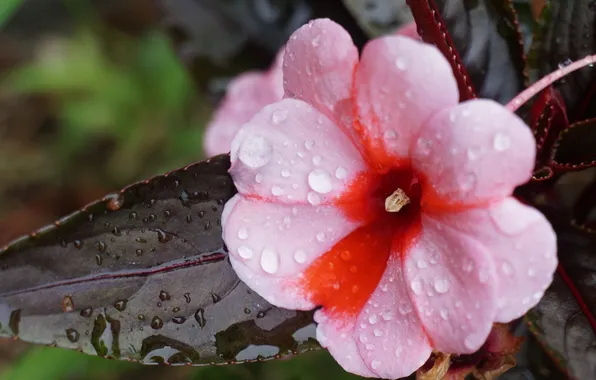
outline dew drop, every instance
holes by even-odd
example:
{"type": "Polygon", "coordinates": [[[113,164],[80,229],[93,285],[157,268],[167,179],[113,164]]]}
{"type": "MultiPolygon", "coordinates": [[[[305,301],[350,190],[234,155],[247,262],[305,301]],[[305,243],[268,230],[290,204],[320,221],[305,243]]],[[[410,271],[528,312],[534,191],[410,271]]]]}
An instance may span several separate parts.
{"type": "Polygon", "coordinates": [[[373,360],[371,363],[371,368],[374,370],[378,369],[381,365],[382,364],[381,361],[377,360],[373,360]]]}
{"type": "Polygon", "coordinates": [[[161,329],[163,326],[164,325],[163,320],[156,316],[151,320],[151,327],[156,330],[161,329]]]}
{"type": "Polygon", "coordinates": [[[62,311],[65,312],[70,312],[74,311],[74,307],[75,309],[73,298],[70,296],[65,296],[62,300],[62,311]]]}
{"type": "Polygon", "coordinates": [[[448,311],[446,309],[442,309],[441,311],[440,309],[440,315],[443,320],[448,320],[448,311]]]}
{"type": "Polygon", "coordinates": [[[342,167],[338,167],[335,172],[335,176],[336,178],[341,180],[346,178],[347,176],[347,171],[346,169],[342,167]]]}
{"type": "Polygon", "coordinates": [[[176,316],[172,318],[172,322],[176,324],[183,324],[186,320],[186,318],[182,316],[176,316]]]}
{"type": "Polygon", "coordinates": [[[395,140],[397,137],[397,132],[392,129],[385,131],[383,135],[384,140],[389,141],[395,140]]]}
{"type": "Polygon", "coordinates": [[[272,113],[272,120],[273,124],[277,125],[287,120],[288,116],[288,112],[289,111],[281,109],[283,110],[277,110],[272,113]]]}
{"type": "Polygon", "coordinates": [[[78,341],[80,337],[80,333],[76,330],[72,328],[70,328],[65,330],[66,334],[67,337],[70,342],[75,343],[78,341]]]}
{"type": "Polygon", "coordinates": [[[467,336],[464,340],[464,344],[466,348],[470,350],[474,350],[478,348],[480,342],[479,341],[480,336],[479,336],[475,334],[472,334],[467,336]]]}
{"type": "Polygon", "coordinates": [[[376,324],[378,322],[378,318],[376,314],[371,314],[368,319],[369,323],[372,325],[376,324]]]}
{"type": "Polygon", "coordinates": [[[472,271],[474,269],[475,265],[473,261],[468,259],[464,261],[462,267],[463,271],[468,273],[472,271]]]}
{"type": "Polygon", "coordinates": [[[127,305],[127,300],[122,300],[118,301],[113,305],[115,309],[121,312],[125,310],[127,305]]]}
{"type": "Polygon", "coordinates": [[[403,57],[399,57],[395,59],[395,65],[398,70],[402,71],[406,70],[407,66],[407,64],[404,58],[403,57]]]}
{"type": "Polygon", "coordinates": [[[249,135],[241,144],[238,154],[240,161],[249,167],[255,169],[264,166],[271,160],[273,152],[273,148],[264,136],[254,135],[249,135]]]}
{"type": "Polygon", "coordinates": [[[278,186],[273,186],[271,189],[271,193],[275,196],[279,196],[283,194],[284,192],[282,188],[278,186]]]}
{"type": "Polygon", "coordinates": [[[254,254],[252,249],[250,247],[242,245],[238,247],[237,252],[240,257],[246,260],[250,259],[252,258],[254,254]]]}
{"type": "Polygon", "coordinates": [[[423,138],[419,138],[417,142],[417,146],[419,150],[422,155],[427,156],[430,154],[431,150],[431,145],[432,145],[431,141],[423,138]]]}
{"type": "Polygon", "coordinates": [[[332,181],[331,176],[326,170],[322,169],[315,169],[309,173],[308,178],[308,183],[312,190],[318,193],[324,194],[329,193],[332,189],[332,181]]]}
{"type": "Polygon", "coordinates": [[[528,276],[530,277],[534,277],[536,273],[534,268],[530,268],[528,271],[528,276]]]}
{"type": "Polygon", "coordinates": [[[311,150],[314,146],[315,144],[314,140],[309,140],[305,141],[304,145],[307,150],[311,150]]]}
{"type": "Polygon", "coordinates": [[[305,251],[300,249],[299,249],[294,252],[294,259],[297,263],[302,264],[306,262],[307,256],[305,251]]]}
{"type": "Polygon", "coordinates": [[[501,271],[507,276],[511,276],[513,273],[513,268],[511,264],[507,261],[503,261],[503,262],[501,265],[501,271]]]}
{"type": "Polygon", "coordinates": [[[163,290],[161,290],[159,294],[159,299],[162,301],[167,301],[171,299],[171,297],[169,293],[163,290]]]}
{"type": "Polygon", "coordinates": [[[511,137],[503,132],[498,132],[494,137],[493,142],[493,146],[496,151],[501,152],[506,151],[511,145],[511,137]]]}
{"type": "Polygon", "coordinates": [[[263,178],[262,174],[258,173],[255,176],[255,182],[260,184],[262,182],[263,178]]]}
{"type": "Polygon", "coordinates": [[[412,280],[410,284],[411,288],[416,295],[420,295],[422,292],[422,284],[420,279],[419,278],[415,278],[417,279],[412,280]]]}
{"type": "Polygon", "coordinates": [[[437,278],[434,283],[434,288],[437,293],[443,294],[447,292],[449,292],[448,291],[450,287],[450,283],[449,279],[442,277],[444,278],[437,278]]]}
{"type": "Polygon", "coordinates": [[[322,157],[317,155],[312,158],[312,161],[314,165],[320,165],[322,161],[322,157]]]}
{"type": "Polygon", "coordinates": [[[421,259],[417,261],[417,267],[421,269],[427,268],[428,266],[425,260],[421,259]]]}
{"type": "Polygon", "coordinates": [[[283,178],[287,178],[290,177],[291,174],[289,170],[287,169],[282,169],[280,173],[283,178]]]}
{"type": "Polygon", "coordinates": [[[319,242],[323,242],[324,241],[326,236],[324,232],[319,232],[318,234],[317,232],[316,238],[319,242]]]}
{"type": "Polygon", "coordinates": [[[260,263],[262,268],[266,273],[273,274],[277,272],[279,268],[279,257],[276,251],[269,249],[265,248],[262,252],[260,263]]]}
{"type": "Polygon", "coordinates": [[[245,227],[241,227],[238,231],[237,234],[238,238],[242,240],[244,240],[248,238],[248,232],[246,228],[245,227]]]}
{"type": "Polygon", "coordinates": [[[320,204],[321,202],[320,196],[317,193],[313,192],[309,192],[307,195],[307,200],[311,205],[316,206],[320,204]]]}

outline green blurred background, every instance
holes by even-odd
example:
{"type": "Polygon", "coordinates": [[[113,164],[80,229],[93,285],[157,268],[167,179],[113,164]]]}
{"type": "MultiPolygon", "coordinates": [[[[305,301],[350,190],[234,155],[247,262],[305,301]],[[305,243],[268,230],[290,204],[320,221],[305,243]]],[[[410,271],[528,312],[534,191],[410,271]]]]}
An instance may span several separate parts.
{"type": "MultiPolygon", "coordinates": [[[[295,18],[300,9],[294,5],[289,18],[278,12],[278,19],[263,26],[277,28],[267,41],[246,37],[246,25],[228,22],[220,13],[196,7],[202,1],[163,1],[159,6],[153,1],[31,0],[0,0],[0,244],[44,225],[103,195],[135,181],[203,159],[202,140],[203,129],[228,79],[242,70],[267,67],[279,45],[310,13],[295,18]]],[[[105,379],[324,379],[345,379],[356,378],[347,374],[324,352],[315,352],[288,360],[209,368],[186,368],[153,367],[96,358],[60,349],[39,347],[16,341],[0,340],[0,380],[105,379]]]]}

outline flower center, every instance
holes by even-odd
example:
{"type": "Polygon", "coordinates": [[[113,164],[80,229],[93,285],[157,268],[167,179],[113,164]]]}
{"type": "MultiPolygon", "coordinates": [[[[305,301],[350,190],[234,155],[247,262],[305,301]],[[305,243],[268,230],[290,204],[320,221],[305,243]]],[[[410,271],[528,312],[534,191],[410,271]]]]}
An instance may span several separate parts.
{"type": "Polygon", "coordinates": [[[406,194],[402,189],[399,188],[393,192],[390,196],[386,198],[385,203],[385,210],[388,212],[398,212],[406,205],[410,203],[410,200],[406,194]]]}

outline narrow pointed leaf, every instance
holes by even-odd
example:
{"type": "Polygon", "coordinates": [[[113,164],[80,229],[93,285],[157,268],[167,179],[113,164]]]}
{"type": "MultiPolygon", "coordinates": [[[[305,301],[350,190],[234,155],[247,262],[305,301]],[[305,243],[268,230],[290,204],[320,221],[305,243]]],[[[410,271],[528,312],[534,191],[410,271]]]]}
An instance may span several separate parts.
{"type": "Polygon", "coordinates": [[[221,235],[221,219],[224,203],[237,192],[228,174],[229,156],[218,157],[130,186],[5,247],[0,250],[0,336],[17,338],[33,342],[80,350],[86,353],[149,363],[194,363],[231,362],[282,355],[316,346],[314,341],[307,342],[313,333],[312,314],[273,307],[239,281],[229,263],[221,235]]]}
{"type": "Polygon", "coordinates": [[[581,169],[589,167],[596,166],[596,119],[591,119],[584,121],[575,123],[565,130],[560,133],[554,144],[553,159],[555,167],[566,169],[581,169]]]}
{"type": "Polygon", "coordinates": [[[481,0],[472,2],[461,0],[425,0],[421,1],[409,0],[410,7],[425,41],[436,44],[451,63],[460,89],[460,99],[465,100],[476,96],[493,99],[501,103],[506,103],[524,88],[526,79],[524,49],[516,14],[510,0],[481,0]]]}

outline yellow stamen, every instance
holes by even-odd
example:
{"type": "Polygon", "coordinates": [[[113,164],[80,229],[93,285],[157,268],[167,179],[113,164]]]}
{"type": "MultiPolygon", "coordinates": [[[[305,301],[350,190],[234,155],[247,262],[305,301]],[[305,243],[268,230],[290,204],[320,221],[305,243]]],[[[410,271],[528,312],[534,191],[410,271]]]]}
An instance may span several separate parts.
{"type": "Polygon", "coordinates": [[[390,196],[386,198],[385,203],[385,208],[387,212],[398,212],[405,206],[410,203],[410,200],[406,194],[402,189],[399,188],[393,192],[390,196]]]}

